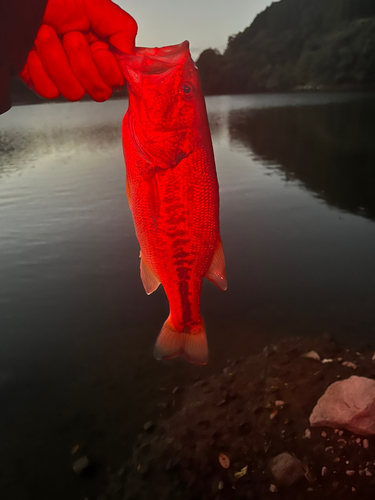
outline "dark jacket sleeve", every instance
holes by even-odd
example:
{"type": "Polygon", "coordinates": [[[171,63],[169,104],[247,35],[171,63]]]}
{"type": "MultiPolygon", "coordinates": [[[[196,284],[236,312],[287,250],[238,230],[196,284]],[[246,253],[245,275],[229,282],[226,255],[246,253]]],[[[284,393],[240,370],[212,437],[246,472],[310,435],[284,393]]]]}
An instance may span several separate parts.
{"type": "Polygon", "coordinates": [[[28,53],[32,46],[37,32],[41,24],[47,1],[48,0],[0,0],[0,114],[10,109],[11,105],[9,90],[9,82],[11,77],[19,74],[25,64],[28,53]]]}

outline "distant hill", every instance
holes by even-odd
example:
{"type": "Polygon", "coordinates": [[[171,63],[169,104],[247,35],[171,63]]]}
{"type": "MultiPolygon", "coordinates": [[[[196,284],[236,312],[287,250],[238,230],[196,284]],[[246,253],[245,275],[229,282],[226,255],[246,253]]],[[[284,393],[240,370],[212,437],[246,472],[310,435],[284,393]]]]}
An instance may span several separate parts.
{"type": "Polygon", "coordinates": [[[214,49],[208,49],[201,53],[197,61],[197,65],[200,71],[203,89],[206,94],[237,93],[264,91],[287,90],[302,88],[339,87],[344,85],[351,87],[375,85],[375,0],[283,0],[274,3],[256,17],[252,24],[243,31],[229,38],[226,50],[223,55],[214,49]]]}

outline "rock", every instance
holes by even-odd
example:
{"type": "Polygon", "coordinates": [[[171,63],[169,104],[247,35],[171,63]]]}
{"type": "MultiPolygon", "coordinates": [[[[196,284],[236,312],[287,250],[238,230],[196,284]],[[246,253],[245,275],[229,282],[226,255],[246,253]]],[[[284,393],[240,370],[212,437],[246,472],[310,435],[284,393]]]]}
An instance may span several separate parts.
{"type": "Polygon", "coordinates": [[[271,472],[277,481],[281,484],[289,486],[297,482],[300,478],[304,476],[305,472],[302,463],[298,458],[294,457],[288,453],[284,452],[277,456],[272,459],[269,463],[269,465],[271,472]]]}
{"type": "Polygon", "coordinates": [[[316,351],[312,350],[302,355],[302,357],[319,361],[321,360],[320,356],[316,351]]]}
{"type": "Polygon", "coordinates": [[[146,432],[150,432],[155,428],[155,424],[151,421],[149,421],[144,424],[143,428],[146,432]]]}
{"type": "Polygon", "coordinates": [[[72,467],[74,472],[77,474],[81,474],[89,465],[89,461],[87,457],[88,456],[84,456],[74,462],[72,467]]]}
{"type": "Polygon", "coordinates": [[[305,439],[311,439],[311,433],[310,429],[306,428],[308,429],[305,429],[305,433],[303,437],[305,439]]]}
{"type": "Polygon", "coordinates": [[[286,403],[282,400],[276,400],[275,402],[275,406],[278,407],[283,407],[285,404],[286,403]]]}
{"type": "Polygon", "coordinates": [[[340,381],[334,383],[329,386],[323,396],[319,399],[310,416],[310,425],[314,427],[325,426],[335,428],[340,427],[361,435],[370,435],[375,434],[375,380],[369,379],[364,377],[352,376],[350,378],[340,381]]]}
{"type": "Polygon", "coordinates": [[[147,463],[140,463],[142,464],[138,464],[137,468],[137,472],[142,475],[146,474],[148,472],[149,468],[147,463]]]}
{"type": "Polygon", "coordinates": [[[159,402],[157,405],[159,409],[166,409],[168,407],[168,403],[166,402],[159,402]]]}
{"type": "Polygon", "coordinates": [[[355,363],[348,361],[343,361],[342,364],[342,366],[344,366],[355,369],[357,368],[357,365],[355,363]]]}

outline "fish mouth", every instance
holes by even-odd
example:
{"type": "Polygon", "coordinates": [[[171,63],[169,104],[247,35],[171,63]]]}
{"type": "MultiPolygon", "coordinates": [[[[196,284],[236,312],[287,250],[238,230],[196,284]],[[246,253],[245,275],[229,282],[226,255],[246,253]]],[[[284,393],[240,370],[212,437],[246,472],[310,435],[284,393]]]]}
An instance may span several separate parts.
{"type": "Polygon", "coordinates": [[[165,73],[178,66],[184,64],[186,60],[190,58],[189,43],[187,40],[179,44],[162,47],[151,48],[143,47],[137,47],[134,54],[119,53],[117,57],[122,65],[136,71],[138,71],[145,75],[155,75],[165,73]]]}

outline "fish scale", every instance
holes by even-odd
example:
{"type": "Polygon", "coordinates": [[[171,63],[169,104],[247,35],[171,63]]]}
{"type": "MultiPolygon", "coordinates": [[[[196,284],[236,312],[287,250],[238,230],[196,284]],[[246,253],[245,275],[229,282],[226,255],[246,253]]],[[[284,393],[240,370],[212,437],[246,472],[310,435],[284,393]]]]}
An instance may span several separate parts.
{"type": "Polygon", "coordinates": [[[127,193],[141,252],[141,276],[146,292],[150,294],[162,284],[169,301],[170,313],[162,328],[156,343],[154,354],[159,360],[180,356],[194,363],[203,364],[207,362],[208,353],[205,329],[201,314],[200,298],[203,277],[207,277],[222,290],[226,289],[225,265],[219,229],[219,192],[212,145],[204,99],[200,85],[198,72],[191,59],[187,41],[179,45],[153,49],[137,48],[135,55],[124,55],[121,60],[122,68],[128,79],[129,107],[123,122],[123,143],[127,177],[127,193]]]}

